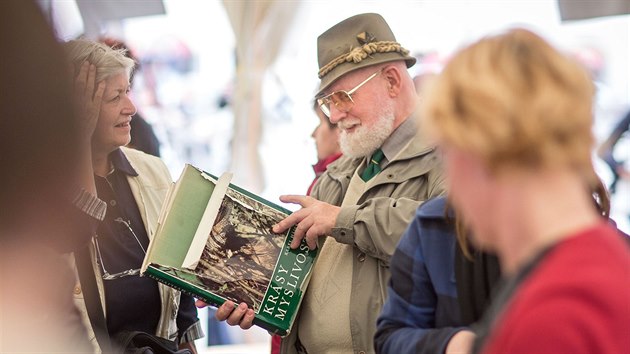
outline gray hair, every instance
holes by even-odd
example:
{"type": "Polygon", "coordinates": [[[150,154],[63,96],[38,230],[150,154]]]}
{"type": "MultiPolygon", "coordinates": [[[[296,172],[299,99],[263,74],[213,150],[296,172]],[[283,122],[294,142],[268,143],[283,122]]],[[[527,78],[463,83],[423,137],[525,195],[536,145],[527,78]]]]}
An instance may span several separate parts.
{"type": "Polygon", "coordinates": [[[113,49],[106,45],[101,43],[85,39],[76,39],[64,43],[64,47],[67,58],[73,66],[74,71],[76,76],[83,62],[87,61],[95,65],[97,70],[96,77],[96,82],[102,81],[114,75],[124,72],[130,77],[136,63],[125,55],[126,49],[113,49]]]}

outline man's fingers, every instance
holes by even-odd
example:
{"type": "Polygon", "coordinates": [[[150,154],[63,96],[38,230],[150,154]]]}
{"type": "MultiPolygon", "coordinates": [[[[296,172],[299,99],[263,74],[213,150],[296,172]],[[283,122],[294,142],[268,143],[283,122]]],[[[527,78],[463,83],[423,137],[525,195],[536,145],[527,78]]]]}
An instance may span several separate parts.
{"type": "Polygon", "coordinates": [[[234,309],[235,305],[232,301],[228,300],[223,304],[219,307],[215,313],[215,318],[220,321],[223,321],[227,319],[234,309]]]}
{"type": "Polygon", "coordinates": [[[293,239],[290,246],[293,249],[298,248],[303,238],[307,238],[307,243],[312,250],[317,247],[317,239],[320,235],[311,231],[315,221],[312,214],[315,209],[317,201],[311,197],[298,195],[283,195],[279,197],[282,202],[298,204],[302,206],[302,209],[296,211],[273,227],[273,231],[277,233],[283,232],[292,226],[297,224],[293,239]]]}
{"type": "Polygon", "coordinates": [[[253,309],[248,309],[243,317],[242,321],[240,323],[240,327],[243,329],[248,329],[252,327],[253,326],[253,322],[255,315],[255,313],[253,309]]]}
{"type": "Polygon", "coordinates": [[[319,235],[314,235],[306,235],[306,242],[310,250],[315,250],[313,249],[317,248],[317,243],[319,235]]]}
{"type": "Polygon", "coordinates": [[[308,206],[311,204],[309,199],[313,199],[312,198],[307,196],[301,195],[281,195],[279,199],[283,202],[286,203],[298,204],[303,208],[308,206]]]}
{"type": "Polygon", "coordinates": [[[298,248],[302,240],[309,230],[313,225],[313,219],[311,218],[306,218],[300,222],[297,226],[295,230],[294,236],[290,246],[293,250],[294,249],[298,248]]]}
{"type": "Polygon", "coordinates": [[[198,299],[196,299],[195,304],[196,307],[199,308],[204,308],[208,306],[208,304],[202,300],[198,299]]]}
{"type": "Polygon", "coordinates": [[[273,231],[276,233],[282,233],[294,225],[301,222],[308,214],[309,216],[309,211],[305,209],[301,209],[293,213],[283,220],[277,224],[273,226],[273,231]]]}
{"type": "Polygon", "coordinates": [[[315,249],[317,246],[318,241],[319,237],[326,235],[326,234],[321,227],[317,227],[315,224],[314,226],[310,227],[305,236],[305,237],[307,244],[311,250],[315,249]]]}
{"type": "Polygon", "coordinates": [[[240,324],[244,316],[248,309],[248,305],[244,303],[240,303],[238,307],[235,308],[229,316],[226,321],[229,325],[235,326],[240,324]]]}

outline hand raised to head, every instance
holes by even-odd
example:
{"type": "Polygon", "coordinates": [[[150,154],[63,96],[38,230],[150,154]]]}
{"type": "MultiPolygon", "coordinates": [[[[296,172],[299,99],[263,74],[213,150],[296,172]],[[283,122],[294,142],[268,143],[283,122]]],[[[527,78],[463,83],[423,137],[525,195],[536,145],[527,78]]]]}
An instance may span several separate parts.
{"type": "Polygon", "coordinates": [[[86,61],[81,66],[79,72],[74,81],[74,88],[75,102],[79,124],[82,129],[81,133],[88,143],[91,140],[93,134],[97,123],[105,87],[105,82],[96,83],[96,66],[86,61]]]}

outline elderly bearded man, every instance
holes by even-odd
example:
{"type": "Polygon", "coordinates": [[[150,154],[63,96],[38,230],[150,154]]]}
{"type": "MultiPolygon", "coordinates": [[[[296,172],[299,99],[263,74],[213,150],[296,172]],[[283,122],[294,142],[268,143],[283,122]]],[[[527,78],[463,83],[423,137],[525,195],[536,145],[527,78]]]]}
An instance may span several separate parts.
{"type": "MultiPolygon", "coordinates": [[[[318,37],[318,51],[320,87],[317,97],[320,108],[341,129],[340,142],[343,156],[332,164],[316,183],[311,196],[288,195],[280,197],[283,202],[299,204],[302,208],[275,226],[274,231],[281,232],[297,224],[292,247],[297,247],[304,236],[311,248],[319,246],[321,250],[298,318],[289,336],[283,339],[282,353],[359,353],[374,352],[373,341],[377,317],[385,299],[387,283],[390,277],[388,265],[397,243],[420,204],[426,200],[444,193],[443,177],[440,159],[434,148],[420,137],[412,114],[416,108],[417,98],[412,79],[406,69],[416,62],[396,40],[387,23],[379,14],[361,14],[342,21],[318,37]]],[[[227,301],[216,313],[217,318],[245,328],[251,327],[254,314],[244,303],[235,308],[233,303],[227,301]]]]}

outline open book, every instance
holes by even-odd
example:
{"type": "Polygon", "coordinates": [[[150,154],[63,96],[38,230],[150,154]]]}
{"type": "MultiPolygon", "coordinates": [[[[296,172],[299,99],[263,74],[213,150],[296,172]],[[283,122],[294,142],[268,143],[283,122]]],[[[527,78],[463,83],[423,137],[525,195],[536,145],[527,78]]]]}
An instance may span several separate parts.
{"type": "Polygon", "coordinates": [[[212,305],[219,306],[227,300],[233,300],[237,305],[243,301],[256,312],[254,324],[282,336],[289,333],[310,277],[312,267],[318,250],[310,250],[303,239],[299,248],[292,250],[289,246],[293,238],[294,227],[281,234],[275,234],[271,227],[289,215],[290,211],[230,183],[231,174],[227,173],[218,178],[187,163],[178,181],[170,189],[160,215],[155,235],[151,241],[142,266],[142,274],[199,298],[212,305]]]}

